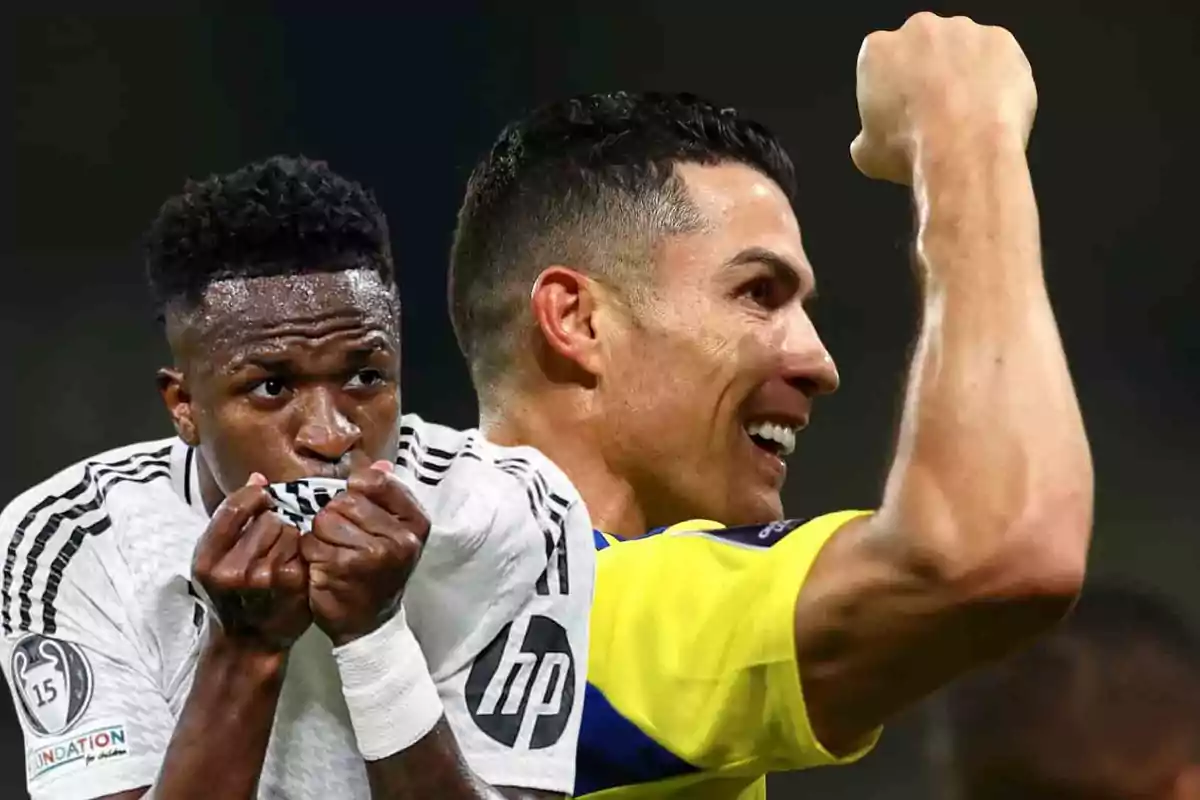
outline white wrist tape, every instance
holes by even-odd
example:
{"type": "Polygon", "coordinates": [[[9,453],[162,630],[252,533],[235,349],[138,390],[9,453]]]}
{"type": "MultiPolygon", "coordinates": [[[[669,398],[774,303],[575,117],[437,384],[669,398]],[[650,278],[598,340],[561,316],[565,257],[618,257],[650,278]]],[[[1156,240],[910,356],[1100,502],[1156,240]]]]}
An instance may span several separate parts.
{"type": "Polygon", "coordinates": [[[361,755],[371,761],[382,759],[408,748],[432,730],[443,714],[443,706],[420,647],[400,610],[392,619],[370,634],[333,650],[341,678],[343,691],[361,755]]]}

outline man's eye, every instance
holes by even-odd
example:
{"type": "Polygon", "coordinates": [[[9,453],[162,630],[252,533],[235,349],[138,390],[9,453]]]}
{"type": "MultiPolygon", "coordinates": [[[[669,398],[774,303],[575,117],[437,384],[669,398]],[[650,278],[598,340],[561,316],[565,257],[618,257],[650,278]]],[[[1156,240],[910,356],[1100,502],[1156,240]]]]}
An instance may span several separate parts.
{"type": "Polygon", "coordinates": [[[762,277],[754,280],[744,285],[741,290],[741,295],[756,305],[769,310],[777,308],[787,301],[782,297],[783,293],[775,281],[768,277],[762,277]]]}
{"type": "Polygon", "coordinates": [[[368,388],[377,385],[385,380],[384,375],[378,370],[369,369],[361,371],[351,378],[347,385],[351,388],[368,388]]]}
{"type": "Polygon", "coordinates": [[[280,397],[286,390],[286,384],[281,379],[271,378],[262,381],[255,385],[251,391],[251,395],[262,398],[267,398],[272,399],[280,397]]]}

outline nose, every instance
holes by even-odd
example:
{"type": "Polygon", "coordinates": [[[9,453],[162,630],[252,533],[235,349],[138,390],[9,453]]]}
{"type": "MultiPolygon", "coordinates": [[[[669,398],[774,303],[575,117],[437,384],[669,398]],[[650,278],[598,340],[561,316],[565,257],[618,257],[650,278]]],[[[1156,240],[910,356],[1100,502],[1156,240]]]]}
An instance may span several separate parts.
{"type": "Polygon", "coordinates": [[[840,383],[839,374],[834,360],[822,341],[807,313],[793,316],[784,339],[784,376],[788,383],[808,396],[829,394],[837,390],[840,383]]]}
{"type": "Polygon", "coordinates": [[[302,418],[296,436],[296,445],[300,455],[328,462],[337,462],[356,447],[362,436],[361,429],[341,412],[330,392],[321,388],[314,388],[306,396],[300,407],[302,418]]]}

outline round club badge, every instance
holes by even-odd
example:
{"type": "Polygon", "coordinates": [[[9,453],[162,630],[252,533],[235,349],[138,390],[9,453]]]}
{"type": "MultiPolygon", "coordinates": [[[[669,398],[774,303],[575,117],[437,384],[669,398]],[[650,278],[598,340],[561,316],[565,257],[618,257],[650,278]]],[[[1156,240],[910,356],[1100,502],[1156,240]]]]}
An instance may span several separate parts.
{"type": "Polygon", "coordinates": [[[18,641],[14,647],[11,659],[11,671],[20,709],[35,732],[44,736],[57,735],[68,730],[78,722],[88,707],[94,687],[92,668],[82,650],[74,644],[36,634],[30,634],[18,641]]]}

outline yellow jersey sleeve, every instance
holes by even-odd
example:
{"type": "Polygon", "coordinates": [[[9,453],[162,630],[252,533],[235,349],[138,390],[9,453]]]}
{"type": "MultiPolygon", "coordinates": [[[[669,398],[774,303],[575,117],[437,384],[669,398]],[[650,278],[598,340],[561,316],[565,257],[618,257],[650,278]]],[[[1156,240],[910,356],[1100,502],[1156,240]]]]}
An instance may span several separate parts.
{"type": "Polygon", "coordinates": [[[821,548],[844,523],[870,512],[847,511],[826,515],[808,522],[788,521],[762,526],[726,529],[709,521],[691,521],[630,542],[598,541],[596,593],[592,613],[589,682],[613,711],[675,757],[701,773],[752,775],[854,761],[871,749],[879,733],[862,750],[839,759],[827,751],[815,737],[808,720],[795,654],[794,611],[799,589],[821,548]]]}

